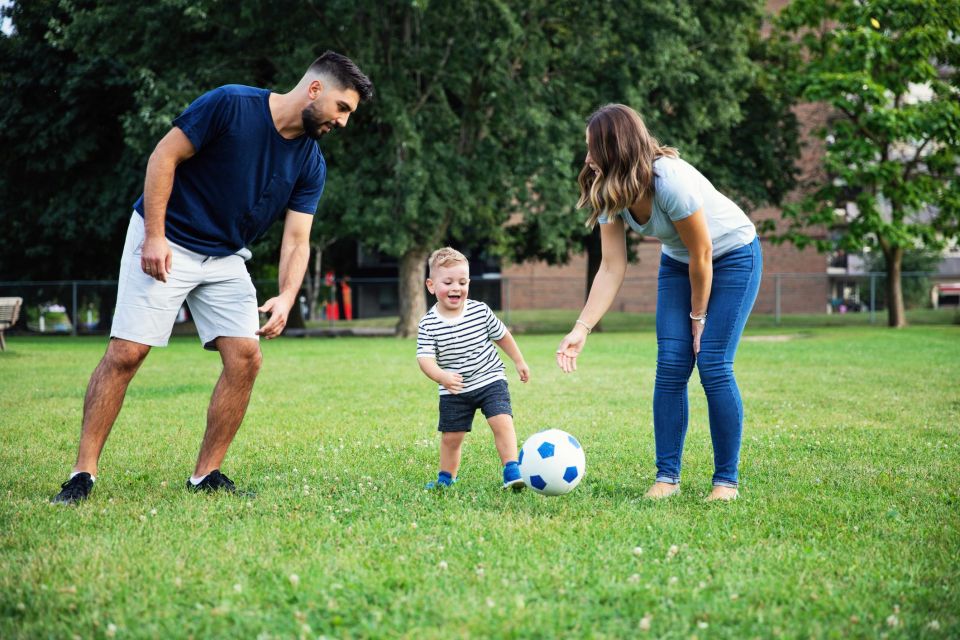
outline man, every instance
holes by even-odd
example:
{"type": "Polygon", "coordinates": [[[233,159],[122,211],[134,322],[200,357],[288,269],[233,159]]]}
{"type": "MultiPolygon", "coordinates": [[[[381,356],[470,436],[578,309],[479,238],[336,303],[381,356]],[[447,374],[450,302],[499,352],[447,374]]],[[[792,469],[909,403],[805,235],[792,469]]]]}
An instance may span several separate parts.
{"type": "Polygon", "coordinates": [[[179,308],[186,299],[205,348],[219,351],[224,367],[209,404],[206,430],[193,476],[186,483],[194,491],[235,491],[234,483],[218,470],[244,416],[262,358],[258,340],[275,338],[282,332],[301,285],[309,256],[309,232],[326,177],[325,163],[316,141],[333,129],[345,126],[360,102],[372,97],[373,85],[349,58],[329,51],[314,61],[296,87],[285,94],[231,84],[202,95],[172,122],[174,126],[158,144],[147,163],[144,193],[134,206],[121,262],[117,306],[107,352],[92,375],[86,394],[78,456],[71,475],[52,502],[70,505],[85,499],[94,486],[100,454],[123,403],[126,388],[152,347],[166,346],[179,308]],[[283,213],[284,223],[279,269],[279,295],[266,301],[258,310],[269,314],[269,320],[260,328],[256,293],[244,263],[251,255],[247,247],[283,213]]]}

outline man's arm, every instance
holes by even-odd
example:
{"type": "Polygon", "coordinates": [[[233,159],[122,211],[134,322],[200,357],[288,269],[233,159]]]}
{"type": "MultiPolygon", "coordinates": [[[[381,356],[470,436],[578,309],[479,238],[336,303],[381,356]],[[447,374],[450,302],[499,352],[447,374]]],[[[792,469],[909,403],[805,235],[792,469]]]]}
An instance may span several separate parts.
{"type": "Polygon", "coordinates": [[[180,128],[174,127],[159,142],[149,158],[146,173],[144,191],[144,214],[145,236],[141,257],[141,267],[146,274],[165,283],[172,264],[172,254],[165,236],[165,219],[166,209],[172,189],[176,167],[181,163],[195,154],[194,146],[180,128]]]}
{"type": "Polygon", "coordinates": [[[285,219],[279,266],[279,295],[266,301],[259,309],[261,312],[270,313],[270,318],[256,333],[268,339],[279,336],[285,328],[290,310],[297,299],[309,259],[310,247],[309,242],[313,216],[305,213],[288,210],[285,219]]]}

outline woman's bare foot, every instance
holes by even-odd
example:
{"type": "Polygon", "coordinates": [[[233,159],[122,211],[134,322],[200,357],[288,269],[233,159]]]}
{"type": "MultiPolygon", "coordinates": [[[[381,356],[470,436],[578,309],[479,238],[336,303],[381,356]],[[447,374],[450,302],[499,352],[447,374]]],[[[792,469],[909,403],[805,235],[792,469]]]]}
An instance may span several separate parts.
{"type": "Polygon", "coordinates": [[[706,499],[708,501],[714,501],[718,500],[725,501],[731,501],[737,499],[739,494],[737,488],[722,486],[714,486],[713,489],[706,499]]]}
{"type": "Polygon", "coordinates": [[[679,484],[674,484],[662,482],[655,482],[647,492],[646,492],[644,497],[651,499],[663,499],[679,493],[680,492],[680,488],[679,484]]]}

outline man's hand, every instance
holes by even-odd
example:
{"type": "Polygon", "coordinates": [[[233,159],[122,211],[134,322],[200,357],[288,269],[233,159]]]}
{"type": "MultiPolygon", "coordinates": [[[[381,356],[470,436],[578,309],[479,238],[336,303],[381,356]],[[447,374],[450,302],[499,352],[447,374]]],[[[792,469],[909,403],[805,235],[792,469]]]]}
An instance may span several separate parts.
{"type": "Polygon", "coordinates": [[[439,381],[441,385],[454,395],[458,394],[463,388],[463,376],[457,373],[448,371],[444,371],[439,381]]]}
{"type": "Polygon", "coordinates": [[[268,340],[279,336],[283,331],[286,325],[289,313],[292,306],[292,302],[281,296],[277,296],[266,301],[258,310],[261,312],[270,314],[270,319],[255,333],[268,340]]]}
{"type": "Polygon", "coordinates": [[[165,283],[168,275],[172,266],[172,252],[165,237],[161,236],[145,238],[141,252],[141,267],[144,273],[157,280],[165,283]]]}

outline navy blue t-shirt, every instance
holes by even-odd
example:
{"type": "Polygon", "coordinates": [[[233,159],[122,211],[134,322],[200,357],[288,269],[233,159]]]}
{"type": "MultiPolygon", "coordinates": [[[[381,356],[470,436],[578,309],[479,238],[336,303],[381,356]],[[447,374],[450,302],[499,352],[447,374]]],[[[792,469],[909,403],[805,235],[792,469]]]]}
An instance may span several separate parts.
{"type": "MultiPolygon", "coordinates": [[[[326,164],[316,142],[305,135],[291,140],[283,138],[276,129],[269,108],[269,90],[227,84],[202,95],[174,120],[173,125],[181,129],[193,144],[196,154],[178,166],[167,208],[165,232],[169,241],[203,255],[216,256],[230,255],[249,245],[288,209],[309,214],[315,213],[325,183],[326,164]]],[[[142,195],[133,207],[143,216],[144,208],[142,195]]]]}

